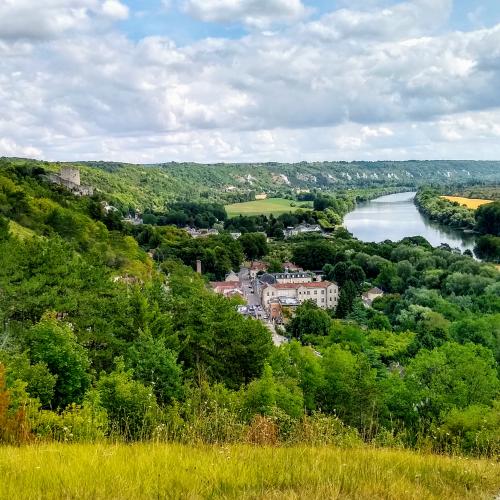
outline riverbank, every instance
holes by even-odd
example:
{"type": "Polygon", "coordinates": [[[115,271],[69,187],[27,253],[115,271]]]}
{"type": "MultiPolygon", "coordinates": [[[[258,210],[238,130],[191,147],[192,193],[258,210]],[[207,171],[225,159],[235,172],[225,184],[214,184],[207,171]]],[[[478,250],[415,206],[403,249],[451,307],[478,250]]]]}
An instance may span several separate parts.
{"type": "Polygon", "coordinates": [[[429,219],[417,209],[414,200],[417,193],[412,191],[377,198],[366,203],[359,203],[355,210],[346,215],[344,222],[345,227],[359,239],[365,242],[381,242],[385,240],[398,241],[406,237],[421,236],[435,247],[446,244],[453,248],[458,248],[463,252],[467,250],[473,251],[475,244],[475,237],[471,234],[466,234],[456,229],[447,227],[429,219]]]}
{"type": "Polygon", "coordinates": [[[490,460],[473,460],[457,457],[453,458],[391,449],[314,447],[296,447],[282,448],[235,445],[227,446],[198,446],[147,444],[123,445],[77,445],[52,444],[15,448],[1,448],[0,469],[3,473],[0,489],[0,498],[34,498],[57,499],[64,498],[97,499],[194,498],[378,498],[401,500],[408,499],[491,499],[500,489],[500,464],[490,460]]]}

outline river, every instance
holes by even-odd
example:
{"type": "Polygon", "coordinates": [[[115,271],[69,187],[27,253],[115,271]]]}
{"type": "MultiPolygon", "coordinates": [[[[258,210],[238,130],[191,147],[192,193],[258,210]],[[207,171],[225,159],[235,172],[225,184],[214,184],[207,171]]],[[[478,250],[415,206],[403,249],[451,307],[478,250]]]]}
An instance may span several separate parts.
{"type": "Polygon", "coordinates": [[[453,248],[459,248],[462,252],[467,249],[473,250],[475,242],[475,236],[431,221],[419,212],[414,202],[415,192],[405,192],[381,197],[367,202],[359,203],[354,211],[346,215],[344,222],[345,227],[357,238],[365,242],[381,242],[385,240],[398,241],[406,237],[415,236],[423,236],[432,246],[438,246],[443,243],[447,244],[453,248]]]}

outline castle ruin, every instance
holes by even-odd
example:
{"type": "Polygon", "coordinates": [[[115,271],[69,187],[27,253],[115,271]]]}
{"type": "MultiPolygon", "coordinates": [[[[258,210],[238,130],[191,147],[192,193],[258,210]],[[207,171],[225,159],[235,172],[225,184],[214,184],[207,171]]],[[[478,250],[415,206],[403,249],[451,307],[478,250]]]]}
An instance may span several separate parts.
{"type": "Polygon", "coordinates": [[[53,183],[60,185],[66,188],[76,195],[83,196],[92,196],[94,191],[93,187],[89,186],[81,185],[80,174],[79,169],[72,167],[63,167],[58,174],[48,174],[48,180],[53,183]]]}

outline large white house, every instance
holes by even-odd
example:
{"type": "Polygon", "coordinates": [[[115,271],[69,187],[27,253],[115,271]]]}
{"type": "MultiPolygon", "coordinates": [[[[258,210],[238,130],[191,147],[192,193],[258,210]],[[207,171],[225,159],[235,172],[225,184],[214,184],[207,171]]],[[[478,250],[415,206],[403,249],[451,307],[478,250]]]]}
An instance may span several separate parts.
{"type": "Polygon", "coordinates": [[[311,299],[319,307],[323,309],[331,309],[336,307],[338,303],[339,293],[339,288],[337,284],[329,281],[324,281],[320,282],[292,283],[281,283],[267,285],[263,287],[261,296],[262,306],[267,310],[271,300],[281,297],[286,297],[296,299],[301,303],[311,299]]]}

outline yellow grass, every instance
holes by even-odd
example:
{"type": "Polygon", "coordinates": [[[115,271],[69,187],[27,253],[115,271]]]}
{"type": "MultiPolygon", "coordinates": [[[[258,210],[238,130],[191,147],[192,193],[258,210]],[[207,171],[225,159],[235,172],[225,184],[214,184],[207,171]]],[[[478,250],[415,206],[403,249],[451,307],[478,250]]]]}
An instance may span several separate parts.
{"type": "Polygon", "coordinates": [[[298,499],[434,499],[492,499],[500,490],[500,464],[490,461],[482,461],[426,455],[389,449],[379,450],[368,448],[340,449],[328,447],[259,448],[243,445],[221,447],[147,444],[129,445],[77,445],[51,444],[20,448],[8,447],[0,448],[0,498],[89,499],[207,498],[298,499]]]}
{"type": "Polygon", "coordinates": [[[488,204],[493,202],[493,200],[477,199],[468,198],[452,196],[441,196],[446,200],[459,203],[459,204],[471,209],[476,209],[483,205],[488,204]]]}

